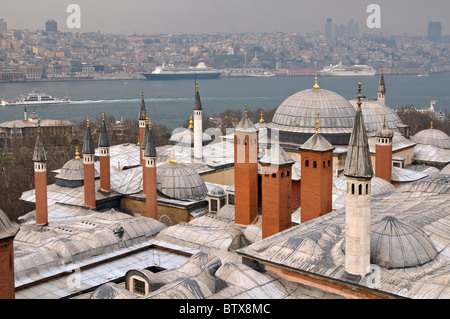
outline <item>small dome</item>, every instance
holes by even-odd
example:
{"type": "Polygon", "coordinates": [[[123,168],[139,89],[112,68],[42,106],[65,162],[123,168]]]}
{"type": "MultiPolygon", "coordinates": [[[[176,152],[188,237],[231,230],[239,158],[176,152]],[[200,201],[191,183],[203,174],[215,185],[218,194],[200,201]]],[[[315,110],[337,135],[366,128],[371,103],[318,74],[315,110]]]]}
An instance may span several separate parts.
{"type": "MultiPolygon", "coordinates": [[[[84,169],[83,160],[75,158],[70,160],[61,168],[60,173],[55,176],[55,180],[57,185],[61,186],[70,187],[78,187],[84,185],[84,169]]],[[[97,178],[99,176],[98,172],[94,167],[94,173],[97,178]]]]}
{"type": "Polygon", "coordinates": [[[441,131],[436,129],[431,128],[429,129],[423,130],[419,132],[415,135],[411,137],[411,141],[415,143],[428,145],[432,145],[441,148],[446,149],[450,149],[450,137],[445,133],[441,131]]]}
{"type": "MultiPolygon", "coordinates": [[[[383,104],[382,104],[375,100],[371,100],[363,98],[361,108],[368,136],[374,136],[378,130],[383,128],[385,122],[387,129],[397,130],[398,125],[403,124],[400,118],[394,110],[383,104]]],[[[357,108],[357,100],[351,100],[350,102],[356,110],[357,108]]]]}
{"type": "MultiPolygon", "coordinates": [[[[174,130],[172,135],[169,140],[172,144],[177,144],[194,145],[194,133],[192,129],[176,129],[178,130],[174,130]]],[[[212,141],[212,140],[211,136],[206,133],[203,133],[202,138],[202,144],[205,145],[212,141]]]]}
{"type": "Polygon", "coordinates": [[[166,197],[173,199],[189,201],[203,200],[207,195],[207,188],[203,180],[197,172],[192,168],[183,164],[178,163],[176,162],[167,163],[157,167],[157,190],[166,197]]]}
{"type": "Polygon", "coordinates": [[[387,216],[380,221],[372,225],[371,230],[370,249],[371,259],[371,263],[390,269],[402,268],[419,266],[433,260],[437,256],[437,251],[433,243],[427,235],[421,230],[406,224],[391,216],[387,216]]]}
{"type": "Polygon", "coordinates": [[[223,188],[219,186],[215,186],[209,193],[210,196],[218,197],[222,197],[227,195],[226,194],[223,188]]]}

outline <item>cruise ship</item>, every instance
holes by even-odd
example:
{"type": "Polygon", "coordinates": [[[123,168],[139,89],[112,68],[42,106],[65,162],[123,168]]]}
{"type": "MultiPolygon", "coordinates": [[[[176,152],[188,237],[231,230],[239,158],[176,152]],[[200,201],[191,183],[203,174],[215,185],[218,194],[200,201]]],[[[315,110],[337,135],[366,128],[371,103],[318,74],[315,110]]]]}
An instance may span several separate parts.
{"type": "Polygon", "coordinates": [[[365,65],[343,66],[341,62],[335,66],[331,65],[318,72],[322,76],[374,76],[377,71],[372,67],[365,65]]]}
{"type": "Polygon", "coordinates": [[[57,98],[47,94],[40,91],[36,89],[32,91],[32,92],[25,96],[21,96],[13,100],[9,100],[1,99],[1,106],[24,105],[32,105],[51,104],[70,103],[70,97],[61,98],[57,98]]]}
{"type": "Polygon", "coordinates": [[[221,72],[212,68],[206,66],[204,62],[201,62],[195,67],[178,68],[171,65],[165,65],[158,67],[151,73],[142,73],[142,75],[146,77],[147,80],[170,80],[193,79],[215,79],[220,78],[221,72]]]}

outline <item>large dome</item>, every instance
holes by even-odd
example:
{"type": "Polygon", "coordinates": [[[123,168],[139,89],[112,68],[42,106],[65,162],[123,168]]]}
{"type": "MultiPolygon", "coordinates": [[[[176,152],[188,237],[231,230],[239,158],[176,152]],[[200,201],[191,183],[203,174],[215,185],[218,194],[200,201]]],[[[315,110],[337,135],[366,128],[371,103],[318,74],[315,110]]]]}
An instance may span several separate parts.
{"type": "Polygon", "coordinates": [[[411,141],[415,143],[421,144],[432,145],[441,148],[446,149],[450,149],[450,137],[445,133],[439,130],[431,128],[432,129],[426,129],[419,132],[415,135],[411,137],[411,141]]]}
{"type": "Polygon", "coordinates": [[[340,95],[331,91],[321,88],[319,89],[309,89],[296,93],[285,100],[278,108],[271,122],[267,127],[280,131],[280,141],[286,143],[302,144],[308,140],[311,135],[315,133],[317,114],[320,114],[320,133],[333,145],[347,145],[352,131],[356,111],[349,101],[340,95]]]}
{"type": "MultiPolygon", "coordinates": [[[[70,160],[64,164],[59,173],[55,177],[55,181],[58,186],[70,187],[71,188],[82,186],[84,183],[84,165],[82,160],[78,158],[70,160]]],[[[95,177],[98,177],[99,175],[98,171],[94,168],[95,177]]]]}
{"type": "Polygon", "coordinates": [[[192,200],[193,201],[205,199],[208,193],[206,185],[198,173],[192,168],[183,164],[178,163],[171,161],[171,162],[157,167],[157,190],[163,195],[169,198],[174,199],[188,201],[192,200]]]}
{"type": "MultiPolygon", "coordinates": [[[[362,99],[362,104],[361,108],[368,136],[374,136],[378,129],[383,128],[384,120],[386,124],[386,128],[396,131],[398,130],[398,125],[403,124],[396,112],[387,106],[382,104],[375,100],[362,99]]],[[[350,102],[356,110],[357,106],[357,100],[351,100],[350,102]]]]}

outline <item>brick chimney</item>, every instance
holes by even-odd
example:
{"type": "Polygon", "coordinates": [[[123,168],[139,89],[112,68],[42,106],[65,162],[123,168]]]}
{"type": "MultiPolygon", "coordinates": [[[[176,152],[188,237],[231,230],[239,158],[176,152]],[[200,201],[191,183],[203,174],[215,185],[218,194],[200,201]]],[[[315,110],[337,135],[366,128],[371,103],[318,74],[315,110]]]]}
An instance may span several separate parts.
{"type": "Polygon", "coordinates": [[[46,160],[47,162],[46,153],[43,144],[40,128],[40,124],[38,121],[38,130],[33,156],[35,180],[35,191],[36,213],[36,224],[39,226],[44,226],[48,224],[47,189],[47,181],[46,160]]]}
{"type": "Polygon", "coordinates": [[[386,119],[384,119],[383,127],[376,132],[376,140],[375,147],[376,151],[375,160],[375,176],[383,179],[391,183],[392,175],[392,149],[393,131],[387,128],[386,123],[386,119]]]}
{"type": "Polygon", "coordinates": [[[157,184],[156,165],[156,161],[157,155],[152,133],[151,128],[151,123],[149,120],[148,129],[144,157],[144,164],[145,168],[144,183],[146,186],[146,216],[154,219],[158,220],[157,201],[157,184]]]}
{"type": "Polygon", "coordinates": [[[82,153],[83,153],[84,175],[84,193],[85,205],[87,208],[94,209],[96,208],[95,195],[95,171],[94,166],[95,150],[92,137],[90,130],[89,123],[89,117],[87,117],[87,125],[85,137],[84,139],[82,153]]]}
{"type": "Polygon", "coordinates": [[[246,104],[245,109],[245,115],[236,127],[234,134],[234,151],[235,185],[235,224],[244,226],[248,226],[254,221],[258,214],[258,135],[256,128],[248,117],[246,104]]]}
{"type": "Polygon", "coordinates": [[[16,235],[20,228],[18,224],[11,222],[4,212],[0,208],[0,299],[15,299],[15,289],[14,266],[14,249],[13,245],[14,239],[16,235]]]}
{"type": "Polygon", "coordinates": [[[100,191],[108,193],[111,191],[110,172],[110,143],[106,127],[105,116],[104,111],[102,111],[102,121],[98,144],[99,148],[100,173],[100,191]]]}

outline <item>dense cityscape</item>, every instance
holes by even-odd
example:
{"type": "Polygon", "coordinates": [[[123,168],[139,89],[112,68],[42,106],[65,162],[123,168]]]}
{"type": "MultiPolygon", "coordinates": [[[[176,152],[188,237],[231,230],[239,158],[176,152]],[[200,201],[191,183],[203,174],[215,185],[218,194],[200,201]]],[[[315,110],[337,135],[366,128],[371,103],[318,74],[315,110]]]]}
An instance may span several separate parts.
{"type": "Polygon", "coordinates": [[[231,69],[254,68],[271,71],[275,74],[286,76],[311,75],[327,66],[341,63],[345,65],[366,64],[386,74],[423,74],[450,71],[450,38],[441,36],[441,26],[439,22],[430,22],[424,33],[429,36],[418,37],[360,34],[358,24],[351,20],[345,25],[335,25],[330,17],[324,24],[324,32],[312,34],[300,33],[282,33],[190,34],[122,35],[95,33],[59,32],[57,22],[53,20],[43,21],[43,30],[8,30],[6,21],[0,18],[0,81],[96,79],[132,78],[143,78],[141,73],[153,71],[157,66],[165,65],[186,66],[195,66],[200,62],[222,71],[222,75],[227,75],[226,71],[231,69]]]}

